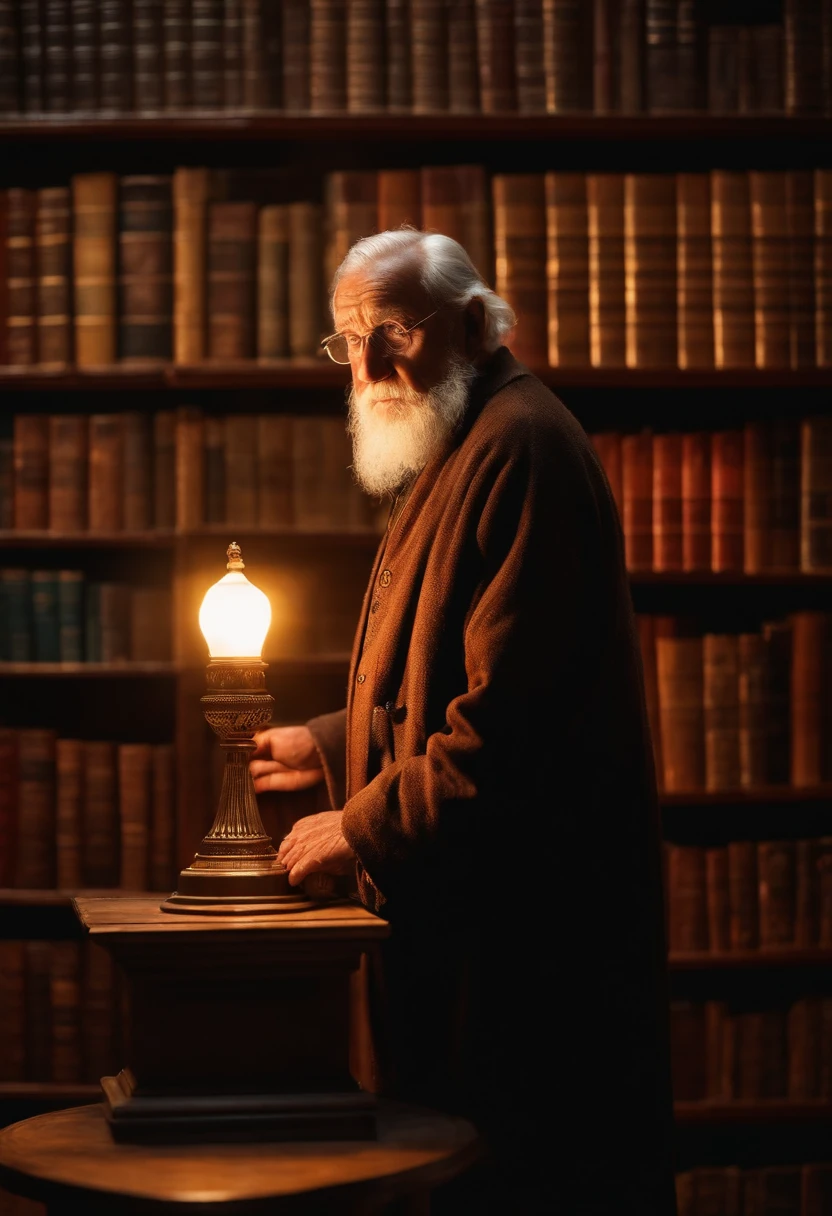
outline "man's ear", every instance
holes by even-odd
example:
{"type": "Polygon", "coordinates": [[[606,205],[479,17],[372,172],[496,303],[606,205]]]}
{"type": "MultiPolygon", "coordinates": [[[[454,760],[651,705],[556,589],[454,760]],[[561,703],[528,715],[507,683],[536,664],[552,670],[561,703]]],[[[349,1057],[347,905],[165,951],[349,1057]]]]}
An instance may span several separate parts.
{"type": "Polygon", "coordinates": [[[463,325],[465,352],[469,359],[475,361],[482,355],[483,351],[485,328],[485,311],[483,302],[480,297],[474,297],[467,304],[463,314],[463,325]]]}

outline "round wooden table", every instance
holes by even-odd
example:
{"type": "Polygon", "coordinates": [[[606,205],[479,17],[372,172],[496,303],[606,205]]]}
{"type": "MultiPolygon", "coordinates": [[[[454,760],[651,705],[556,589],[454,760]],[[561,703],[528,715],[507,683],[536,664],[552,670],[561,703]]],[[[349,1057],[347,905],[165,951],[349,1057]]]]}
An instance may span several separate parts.
{"type": "Polygon", "coordinates": [[[465,1170],[478,1156],[476,1131],[466,1121],[419,1108],[383,1102],[379,1106],[377,1141],[176,1145],[117,1145],[111,1138],[100,1104],[43,1114],[0,1130],[0,1187],[45,1203],[50,1216],[105,1216],[222,1213],[226,1216],[259,1213],[377,1213],[399,1199],[406,1205],[396,1211],[427,1212],[429,1191],[465,1170]]]}

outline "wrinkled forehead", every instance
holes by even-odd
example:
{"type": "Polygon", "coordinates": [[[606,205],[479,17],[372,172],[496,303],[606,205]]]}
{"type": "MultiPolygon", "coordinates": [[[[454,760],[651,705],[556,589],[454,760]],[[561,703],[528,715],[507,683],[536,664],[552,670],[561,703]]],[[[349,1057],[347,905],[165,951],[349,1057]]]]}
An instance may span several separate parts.
{"type": "Polygon", "coordinates": [[[362,332],[387,319],[417,322],[434,309],[430,297],[420,281],[420,267],[417,258],[380,260],[368,267],[345,274],[338,283],[333,302],[333,317],[337,330],[353,329],[362,332]]]}

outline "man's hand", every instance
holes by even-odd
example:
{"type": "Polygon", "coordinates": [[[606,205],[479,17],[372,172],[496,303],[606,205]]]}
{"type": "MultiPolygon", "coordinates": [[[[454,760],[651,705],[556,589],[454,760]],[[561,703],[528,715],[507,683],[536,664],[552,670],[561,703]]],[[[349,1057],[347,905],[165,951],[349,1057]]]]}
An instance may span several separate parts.
{"type": "Polygon", "coordinates": [[[289,883],[294,886],[299,885],[309,874],[321,872],[335,875],[352,873],[355,857],[341,830],[342,811],[329,811],[307,816],[299,820],[281,843],[278,850],[278,859],[289,869],[289,883]]]}
{"type": "Polygon", "coordinates": [[[306,726],[292,726],[267,729],[256,733],[254,737],[257,746],[250,761],[250,768],[256,792],[260,793],[272,790],[285,791],[307,789],[323,781],[324,775],[320,756],[311,733],[306,726]]]}

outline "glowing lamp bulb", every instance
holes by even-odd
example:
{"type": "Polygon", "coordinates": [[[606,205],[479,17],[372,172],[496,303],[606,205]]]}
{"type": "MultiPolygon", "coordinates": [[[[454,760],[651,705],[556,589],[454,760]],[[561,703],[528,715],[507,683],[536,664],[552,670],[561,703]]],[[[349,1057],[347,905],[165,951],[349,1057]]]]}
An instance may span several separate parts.
{"type": "Polygon", "coordinates": [[[271,620],[271,610],[269,600],[261,590],[250,583],[243,573],[244,565],[239,545],[233,541],[227,551],[229,572],[206,592],[199,613],[199,626],[208,645],[210,658],[259,658],[271,620]]]}

